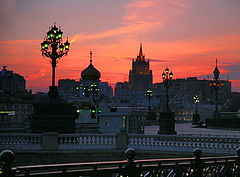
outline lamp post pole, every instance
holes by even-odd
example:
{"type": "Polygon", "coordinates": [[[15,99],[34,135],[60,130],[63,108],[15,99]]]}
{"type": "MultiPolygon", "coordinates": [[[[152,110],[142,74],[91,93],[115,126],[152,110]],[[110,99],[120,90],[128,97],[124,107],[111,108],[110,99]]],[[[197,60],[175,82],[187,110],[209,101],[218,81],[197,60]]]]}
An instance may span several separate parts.
{"type": "Polygon", "coordinates": [[[213,71],[214,77],[214,81],[212,81],[209,85],[213,87],[215,92],[215,110],[214,114],[215,112],[214,116],[215,118],[219,118],[218,102],[218,92],[220,87],[224,86],[224,83],[219,80],[219,75],[220,73],[218,69],[217,62],[218,62],[216,58],[216,66],[214,72],[213,71]]]}
{"type": "Polygon", "coordinates": [[[68,39],[64,44],[62,38],[63,31],[62,33],[61,29],[58,29],[55,24],[51,28],[47,33],[47,35],[44,39],[44,40],[41,44],[42,57],[43,56],[51,59],[52,69],[52,86],[49,87],[49,93],[48,93],[51,98],[56,98],[58,95],[57,88],[55,85],[55,71],[57,60],[64,56],[68,54],[70,44],[68,41],[68,39]]]}
{"type": "Polygon", "coordinates": [[[199,101],[200,103],[198,95],[195,95],[193,99],[194,99],[195,107],[195,114],[199,114],[197,112],[197,108],[199,101]]]}
{"type": "Polygon", "coordinates": [[[163,83],[166,88],[166,110],[161,112],[160,111],[159,120],[159,130],[158,134],[176,134],[177,132],[175,130],[175,113],[170,111],[169,106],[169,88],[172,84],[172,80],[173,74],[171,71],[169,74],[169,68],[166,68],[165,71],[163,71],[162,75],[163,83]]]}
{"type": "Polygon", "coordinates": [[[148,97],[148,111],[151,111],[150,100],[153,95],[154,95],[151,89],[148,89],[145,95],[146,96],[148,97]]]}
{"type": "Polygon", "coordinates": [[[97,85],[96,83],[92,83],[91,86],[91,91],[93,99],[93,102],[95,102],[95,94],[96,96],[97,97],[100,90],[97,85]]]}
{"type": "Polygon", "coordinates": [[[166,89],[166,109],[169,110],[169,88],[172,84],[171,79],[172,81],[173,74],[171,71],[169,74],[169,70],[167,67],[164,72],[163,70],[162,76],[163,82],[166,89]]]}

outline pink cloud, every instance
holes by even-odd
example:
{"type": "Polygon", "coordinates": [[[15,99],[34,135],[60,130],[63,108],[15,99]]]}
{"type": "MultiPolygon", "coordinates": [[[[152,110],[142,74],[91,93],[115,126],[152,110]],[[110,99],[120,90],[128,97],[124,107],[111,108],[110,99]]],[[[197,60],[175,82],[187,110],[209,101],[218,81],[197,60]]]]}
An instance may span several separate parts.
{"type": "Polygon", "coordinates": [[[83,42],[88,40],[99,39],[116,36],[129,34],[136,35],[136,33],[142,33],[147,32],[154,28],[162,26],[168,19],[179,17],[183,12],[184,8],[188,7],[185,0],[180,2],[176,1],[160,0],[133,0],[125,6],[125,14],[122,18],[122,22],[123,26],[99,32],[92,34],[83,33],[77,34],[71,37],[72,38],[71,42],[83,42]]]}

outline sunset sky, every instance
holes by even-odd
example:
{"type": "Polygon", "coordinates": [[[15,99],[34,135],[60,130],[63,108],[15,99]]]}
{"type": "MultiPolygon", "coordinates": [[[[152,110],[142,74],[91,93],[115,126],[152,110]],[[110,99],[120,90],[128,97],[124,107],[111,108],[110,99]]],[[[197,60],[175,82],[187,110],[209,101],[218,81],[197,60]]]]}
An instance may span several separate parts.
{"type": "Polygon", "coordinates": [[[11,70],[24,76],[27,81],[27,88],[35,91],[47,91],[51,81],[51,67],[49,59],[42,57],[40,44],[49,28],[54,22],[62,28],[64,40],[68,37],[71,42],[69,54],[58,61],[56,72],[56,80],[65,78],[79,80],[81,71],[89,65],[89,51],[93,50],[93,64],[102,74],[101,80],[113,83],[127,81],[132,59],[138,55],[140,42],[143,42],[143,52],[150,61],[150,68],[153,72],[153,83],[162,82],[161,74],[166,65],[172,70],[175,78],[195,77],[212,79],[215,65],[215,58],[219,59],[220,78],[225,80],[229,77],[232,82],[232,91],[240,91],[240,0],[0,0],[0,65],[7,65],[7,69],[11,70]]]}

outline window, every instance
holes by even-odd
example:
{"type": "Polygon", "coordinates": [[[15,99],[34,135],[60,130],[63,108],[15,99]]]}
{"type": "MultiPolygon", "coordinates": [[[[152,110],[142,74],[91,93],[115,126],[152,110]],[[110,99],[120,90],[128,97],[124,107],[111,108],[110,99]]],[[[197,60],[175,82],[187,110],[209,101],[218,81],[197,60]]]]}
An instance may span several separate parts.
{"type": "Polygon", "coordinates": [[[107,120],[109,119],[105,120],[105,127],[109,127],[109,120],[107,120]]]}
{"type": "Polygon", "coordinates": [[[123,116],[123,128],[127,127],[126,126],[126,116],[123,116]]]}

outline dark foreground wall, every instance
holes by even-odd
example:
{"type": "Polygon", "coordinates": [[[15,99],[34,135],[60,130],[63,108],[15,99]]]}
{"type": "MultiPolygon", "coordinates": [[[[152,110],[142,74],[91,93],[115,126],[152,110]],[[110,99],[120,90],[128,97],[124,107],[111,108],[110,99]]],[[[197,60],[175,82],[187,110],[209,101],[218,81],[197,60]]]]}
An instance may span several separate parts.
{"type": "MultiPolygon", "coordinates": [[[[61,151],[57,152],[38,151],[32,152],[34,151],[28,152],[30,151],[22,152],[24,151],[18,152],[14,151],[15,155],[15,159],[13,165],[14,166],[30,165],[43,164],[49,164],[70,163],[90,162],[99,161],[111,161],[124,160],[126,159],[125,152],[124,150],[85,150],[83,151],[61,151]]],[[[161,152],[140,152],[136,151],[136,154],[135,159],[148,159],[163,158],[184,157],[191,157],[192,153],[187,154],[167,153],[161,154],[161,152]]]]}

